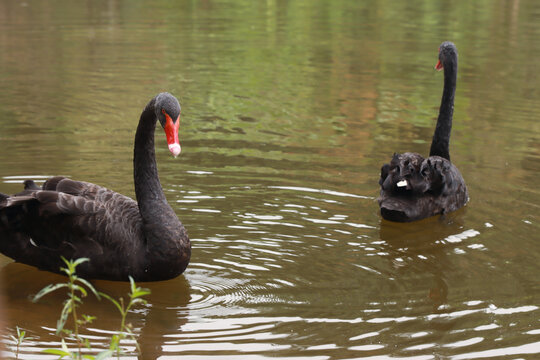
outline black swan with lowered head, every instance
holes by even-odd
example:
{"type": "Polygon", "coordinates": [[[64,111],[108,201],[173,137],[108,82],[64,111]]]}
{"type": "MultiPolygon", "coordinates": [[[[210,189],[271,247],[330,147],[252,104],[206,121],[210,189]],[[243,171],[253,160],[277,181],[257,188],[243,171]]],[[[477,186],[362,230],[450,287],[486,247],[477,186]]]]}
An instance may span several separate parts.
{"type": "Polygon", "coordinates": [[[176,158],[181,149],[178,139],[178,131],[180,119],[180,105],[177,99],[169,93],[160,93],[149,102],[142,112],[135,136],[134,153],[134,182],[137,201],[92,183],[76,181],[63,177],[49,178],[40,189],[30,180],[25,181],[25,190],[12,196],[0,194],[0,252],[19,262],[57,273],[64,264],[60,257],[68,259],[87,258],[91,260],[78,266],[77,272],[81,277],[125,281],[130,275],[137,281],[154,281],[174,278],[185,270],[190,260],[191,244],[185,229],[166,200],[159,179],[155,157],[154,136],[157,119],[165,131],[169,149],[176,158]]]}
{"type": "Polygon", "coordinates": [[[395,154],[389,164],[383,165],[379,182],[381,189],[378,200],[382,217],[390,221],[409,222],[440,214],[444,214],[459,209],[468,202],[468,192],[463,178],[457,167],[450,162],[449,145],[452,122],[457,75],[458,56],[456,46],[450,42],[443,42],[439,48],[439,59],[436,65],[436,70],[444,70],[444,86],[439,114],[431,146],[429,157],[425,160],[420,154],[407,152],[402,154],[395,154]]]}

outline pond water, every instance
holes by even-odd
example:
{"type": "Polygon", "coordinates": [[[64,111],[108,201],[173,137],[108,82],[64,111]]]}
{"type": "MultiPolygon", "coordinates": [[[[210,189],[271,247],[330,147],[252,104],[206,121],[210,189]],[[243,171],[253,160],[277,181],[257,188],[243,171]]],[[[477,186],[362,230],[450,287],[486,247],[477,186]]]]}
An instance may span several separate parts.
{"type": "MultiPolygon", "coordinates": [[[[161,133],[156,138],[158,164],[165,195],[192,238],[193,256],[185,273],[172,281],[142,284],[152,291],[147,304],[129,314],[145,359],[261,359],[266,358],[345,359],[365,357],[414,359],[535,358],[540,352],[540,215],[540,191],[535,184],[540,170],[540,81],[537,65],[540,54],[540,2],[531,1],[284,1],[118,1],[0,1],[0,193],[18,192],[24,179],[63,175],[100,184],[133,197],[132,142],[139,115],[146,102],[161,90],[175,94],[183,105],[180,134],[183,153],[173,160],[161,133]],[[434,71],[439,43],[451,39],[460,53],[451,155],[469,186],[470,202],[456,213],[408,224],[382,221],[376,200],[380,167],[395,152],[414,151],[427,155],[440,101],[444,74],[434,71]]],[[[41,349],[61,346],[55,330],[64,294],[51,295],[34,304],[27,299],[45,285],[65,279],[0,257],[4,358],[15,358],[15,347],[9,337],[19,325],[32,337],[20,347],[20,359],[50,359],[41,349]]],[[[113,305],[87,297],[83,311],[99,318],[85,332],[96,351],[107,347],[110,332],[118,328],[120,319],[113,305]]],[[[97,289],[119,297],[129,289],[125,283],[95,281],[97,289]]]]}

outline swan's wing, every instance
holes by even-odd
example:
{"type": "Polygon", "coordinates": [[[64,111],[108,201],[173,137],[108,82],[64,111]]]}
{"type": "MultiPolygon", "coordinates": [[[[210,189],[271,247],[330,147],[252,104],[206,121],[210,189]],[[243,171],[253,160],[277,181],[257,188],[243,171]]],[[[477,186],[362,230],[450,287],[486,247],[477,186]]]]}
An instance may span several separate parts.
{"type": "Polygon", "coordinates": [[[424,160],[422,164],[421,170],[425,175],[430,184],[430,191],[435,194],[443,196],[452,196],[466,191],[465,181],[456,166],[446,159],[438,156],[431,156],[424,160]]]}
{"type": "Polygon", "coordinates": [[[440,207],[444,209],[444,212],[448,212],[453,211],[463,206],[468,200],[468,191],[464,180],[460,172],[456,166],[447,159],[437,156],[432,156],[424,161],[422,168],[427,170],[428,177],[431,184],[432,193],[438,196],[438,202],[440,207]]]}
{"type": "MultiPolygon", "coordinates": [[[[129,251],[129,247],[135,247],[132,239],[140,239],[141,220],[136,202],[129,198],[105,188],[93,184],[64,179],[46,184],[45,188],[53,188],[57,190],[26,190],[20,193],[6,198],[0,202],[0,250],[5,254],[21,262],[39,264],[37,258],[52,254],[61,255],[67,258],[95,257],[106,252],[129,251]]],[[[49,267],[43,263],[43,267],[49,267]]]]}
{"type": "Polygon", "coordinates": [[[58,204],[65,212],[75,214],[94,213],[99,209],[105,210],[105,215],[109,217],[111,222],[116,218],[119,223],[125,222],[125,216],[124,211],[128,211],[130,215],[138,218],[139,214],[136,202],[130,198],[113,191],[109,189],[92,183],[81,181],[77,181],[63,177],[55,177],[46,181],[43,185],[43,190],[49,190],[61,194],[58,199],[58,204]]]}
{"type": "MultiPolygon", "coordinates": [[[[95,214],[97,211],[96,202],[81,197],[47,190],[39,190],[18,194],[7,198],[0,208],[13,217],[17,217],[22,222],[25,218],[29,219],[37,216],[45,219],[57,215],[72,215],[95,214]]],[[[12,221],[9,217],[7,222],[12,221]]]]}
{"type": "Polygon", "coordinates": [[[106,188],[92,183],[72,180],[64,177],[54,177],[47,180],[43,185],[41,190],[31,179],[24,182],[24,191],[11,196],[6,196],[4,207],[11,207],[22,204],[29,201],[36,200],[40,216],[46,216],[62,214],[67,215],[92,215],[104,210],[109,213],[113,213],[120,206],[134,207],[137,204],[131,199],[106,188]]]}
{"type": "Polygon", "coordinates": [[[68,178],[62,177],[54,177],[47,180],[43,185],[43,190],[47,190],[83,197],[90,200],[96,200],[97,195],[105,193],[115,194],[108,189],[92,183],[80,181],[76,181],[68,178]]]}

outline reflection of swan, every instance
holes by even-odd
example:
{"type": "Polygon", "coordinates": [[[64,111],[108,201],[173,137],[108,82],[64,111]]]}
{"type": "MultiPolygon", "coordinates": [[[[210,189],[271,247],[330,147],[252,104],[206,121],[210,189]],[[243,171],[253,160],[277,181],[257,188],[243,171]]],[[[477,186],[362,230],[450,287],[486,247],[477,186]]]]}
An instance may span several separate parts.
{"type": "Polygon", "coordinates": [[[379,182],[382,188],[378,199],[382,217],[388,220],[404,222],[413,221],[439,214],[443,214],[456,210],[465,205],[468,200],[468,193],[463,177],[457,168],[450,161],[449,144],[452,122],[457,75],[457,50],[454,44],[450,42],[443,42],[439,49],[439,60],[436,66],[437,70],[444,69],[444,86],[440,109],[436,127],[433,137],[429,156],[426,160],[419,154],[408,152],[394,155],[390,163],[383,165],[379,182]]]}
{"type": "MultiPolygon", "coordinates": [[[[141,350],[141,359],[156,359],[168,354],[163,350],[165,341],[170,341],[172,338],[164,338],[171,335],[178,334],[180,328],[187,323],[188,308],[188,304],[191,299],[191,291],[189,283],[183,275],[171,280],[147,283],[142,284],[142,286],[151,290],[151,294],[145,297],[149,304],[148,309],[143,318],[140,330],[137,332],[139,345],[141,350]]],[[[95,281],[96,285],[102,292],[114,294],[117,298],[126,296],[127,290],[122,293],[118,291],[117,283],[108,281],[95,281]]]]}
{"type": "Polygon", "coordinates": [[[185,229],[167,202],[158,177],[154,145],[154,133],[157,119],[164,129],[171,153],[176,157],[180,152],[178,134],[180,106],[176,98],[169,93],[161,93],[152,99],[143,110],[135,136],[134,153],[134,180],[137,202],[125,196],[91,183],[75,181],[61,177],[54,177],[46,181],[41,190],[31,181],[27,181],[23,192],[11,196],[0,194],[0,251],[16,261],[57,273],[63,265],[62,256],[68,259],[89,258],[89,262],[81,264],[77,270],[79,275],[89,278],[126,281],[130,275],[137,281],[154,281],[174,278],[185,270],[190,259],[191,245],[185,229]]]}
{"type": "Polygon", "coordinates": [[[438,218],[431,218],[409,224],[382,221],[380,229],[380,239],[384,241],[383,250],[387,253],[393,269],[392,277],[397,281],[406,284],[407,280],[420,278],[424,280],[426,276],[432,277],[431,284],[425,284],[430,287],[425,293],[424,299],[430,300],[434,312],[440,309],[447,301],[448,287],[445,274],[452,268],[446,253],[452,245],[445,243],[444,239],[454,236],[463,232],[463,213],[457,212],[445,217],[443,222],[438,218]]]}
{"type": "MultiPolygon", "coordinates": [[[[16,326],[26,329],[35,340],[26,343],[25,352],[39,353],[44,347],[50,347],[50,342],[57,342],[58,338],[51,329],[55,329],[66,293],[62,291],[54,292],[42,298],[36,303],[31,303],[29,298],[47,285],[53,283],[66,282],[66,277],[37,270],[29,266],[18,263],[11,263],[0,269],[0,281],[2,288],[0,294],[5,328],[12,332],[4,335],[12,335],[16,326]],[[26,286],[19,286],[22,282],[26,286]]],[[[166,335],[175,334],[187,321],[187,306],[191,297],[191,289],[186,278],[182,276],[168,281],[146,283],[141,286],[151,290],[151,294],[144,297],[149,305],[128,314],[128,320],[133,326],[144,359],[155,359],[164,355],[162,350],[166,335]]],[[[90,294],[83,301],[81,313],[98,317],[90,326],[93,330],[83,330],[82,334],[93,335],[92,348],[96,350],[109,348],[110,331],[117,331],[120,326],[120,316],[114,305],[104,299],[100,301],[90,294]]],[[[97,290],[117,298],[122,297],[126,299],[130,284],[98,280],[93,282],[97,290]]]]}

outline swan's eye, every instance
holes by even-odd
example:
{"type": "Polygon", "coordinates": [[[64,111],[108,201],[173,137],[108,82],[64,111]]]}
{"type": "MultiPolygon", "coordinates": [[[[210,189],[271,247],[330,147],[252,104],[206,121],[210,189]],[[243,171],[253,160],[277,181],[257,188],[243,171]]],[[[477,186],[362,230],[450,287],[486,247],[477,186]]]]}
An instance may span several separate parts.
{"type": "Polygon", "coordinates": [[[167,115],[166,111],[163,109],[161,111],[163,115],[167,115]]]}

